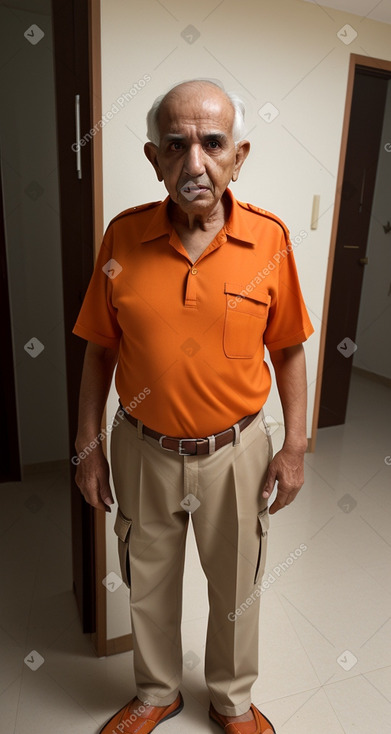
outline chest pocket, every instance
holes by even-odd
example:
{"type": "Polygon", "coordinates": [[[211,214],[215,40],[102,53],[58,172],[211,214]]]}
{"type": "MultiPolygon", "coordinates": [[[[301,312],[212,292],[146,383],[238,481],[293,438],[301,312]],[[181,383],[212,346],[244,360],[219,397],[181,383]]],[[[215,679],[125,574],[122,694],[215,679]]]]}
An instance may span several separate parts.
{"type": "Polygon", "coordinates": [[[245,285],[230,283],[225,283],[224,288],[226,296],[226,306],[223,341],[224,354],[229,358],[253,358],[259,346],[266,327],[271,298],[266,290],[255,287],[248,293],[245,285]]]}

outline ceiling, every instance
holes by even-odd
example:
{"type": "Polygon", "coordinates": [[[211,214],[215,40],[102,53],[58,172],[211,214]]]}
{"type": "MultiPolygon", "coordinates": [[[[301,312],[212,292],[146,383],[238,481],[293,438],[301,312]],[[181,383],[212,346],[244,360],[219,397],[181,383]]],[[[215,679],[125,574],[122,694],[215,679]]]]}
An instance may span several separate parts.
{"type": "Polygon", "coordinates": [[[313,4],[348,12],[364,17],[368,17],[369,19],[384,22],[391,24],[391,0],[363,0],[322,0],[319,2],[316,0],[304,0],[304,2],[310,2],[313,4]]]}

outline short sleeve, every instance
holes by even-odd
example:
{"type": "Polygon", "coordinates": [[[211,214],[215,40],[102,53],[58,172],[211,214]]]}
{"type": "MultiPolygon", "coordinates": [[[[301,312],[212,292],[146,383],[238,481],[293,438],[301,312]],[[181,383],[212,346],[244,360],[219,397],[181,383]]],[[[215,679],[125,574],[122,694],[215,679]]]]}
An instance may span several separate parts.
{"type": "Polygon", "coordinates": [[[80,311],[75,325],[73,329],[73,333],[89,341],[108,348],[116,348],[119,344],[122,332],[117,320],[117,311],[112,304],[112,279],[117,276],[116,271],[117,264],[112,258],[112,229],[110,225],[106,232],[97,258],[92,276],[80,311]]]}
{"type": "Polygon", "coordinates": [[[267,326],[264,335],[264,342],[269,351],[281,349],[299,344],[306,340],[313,333],[314,329],[309,318],[300,287],[293,251],[293,247],[286,235],[282,240],[282,245],[279,253],[280,257],[279,274],[276,286],[276,290],[272,297],[267,326]]]}

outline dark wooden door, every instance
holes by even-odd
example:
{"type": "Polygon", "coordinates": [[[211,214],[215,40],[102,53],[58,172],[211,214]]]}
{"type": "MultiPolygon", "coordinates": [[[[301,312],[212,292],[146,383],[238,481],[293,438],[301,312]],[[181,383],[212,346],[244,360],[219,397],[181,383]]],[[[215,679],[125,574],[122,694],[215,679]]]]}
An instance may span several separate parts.
{"type": "Polygon", "coordinates": [[[0,322],[0,341],[2,353],[0,363],[0,413],[1,417],[0,426],[0,482],[19,481],[21,477],[21,472],[19,450],[19,443],[16,407],[16,396],[14,372],[14,364],[8,282],[6,250],[5,229],[1,169],[0,171],[0,311],[1,315],[0,322]]]}
{"type": "MultiPolygon", "coordinates": [[[[92,150],[90,145],[81,148],[81,175],[77,172],[75,152],[72,148],[76,140],[75,115],[75,96],[80,96],[80,136],[91,130],[90,85],[89,0],[52,0],[58,144],[64,308],[69,430],[69,459],[75,454],[74,443],[77,427],[78,398],[85,343],[71,334],[92,272],[94,259],[93,238],[92,150]]],[[[73,562],[73,584],[84,632],[95,632],[95,592],[94,521],[93,510],[83,499],[74,481],[75,466],[70,461],[73,562]]]]}
{"type": "Polygon", "coordinates": [[[352,366],[353,354],[359,346],[355,341],[368,237],[387,90],[388,75],[357,67],[355,76],[343,184],[330,298],[318,427],[322,427],[343,424],[345,420],[352,366]]]}

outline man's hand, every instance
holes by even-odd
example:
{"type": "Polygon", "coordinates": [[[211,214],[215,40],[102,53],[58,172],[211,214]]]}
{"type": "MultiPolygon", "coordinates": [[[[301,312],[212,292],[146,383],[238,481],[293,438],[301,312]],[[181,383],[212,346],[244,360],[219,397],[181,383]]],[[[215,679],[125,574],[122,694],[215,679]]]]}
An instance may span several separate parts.
{"type": "Polygon", "coordinates": [[[270,509],[270,514],[273,514],[293,501],[304,483],[304,455],[307,448],[306,427],[306,395],[307,394],[305,360],[302,343],[294,346],[270,352],[270,356],[275,372],[278,389],[283,409],[285,429],[285,438],[283,447],[274,457],[269,466],[266,482],[263,491],[263,498],[269,498],[277,480],[277,496],[270,509]]]}
{"type": "Polygon", "coordinates": [[[269,513],[273,514],[293,501],[304,483],[304,453],[283,447],[274,457],[269,466],[266,481],[263,490],[263,498],[269,498],[272,492],[275,482],[278,481],[277,490],[277,496],[270,508],[269,513]]]}
{"type": "Polygon", "coordinates": [[[86,458],[80,460],[75,475],[75,481],[86,501],[95,508],[111,512],[110,505],[114,502],[111,491],[109,481],[109,466],[102,449],[98,444],[86,458]]]}
{"type": "MultiPolygon", "coordinates": [[[[118,356],[118,349],[106,348],[89,342],[87,346],[84,361],[80,392],[78,430],[75,446],[77,453],[81,454],[92,442],[96,442],[96,438],[100,433],[102,414],[109,390],[113,372],[118,356]]],[[[110,505],[113,501],[109,483],[109,466],[99,442],[85,458],[79,458],[75,479],[86,501],[94,507],[110,512],[110,505]]]]}

